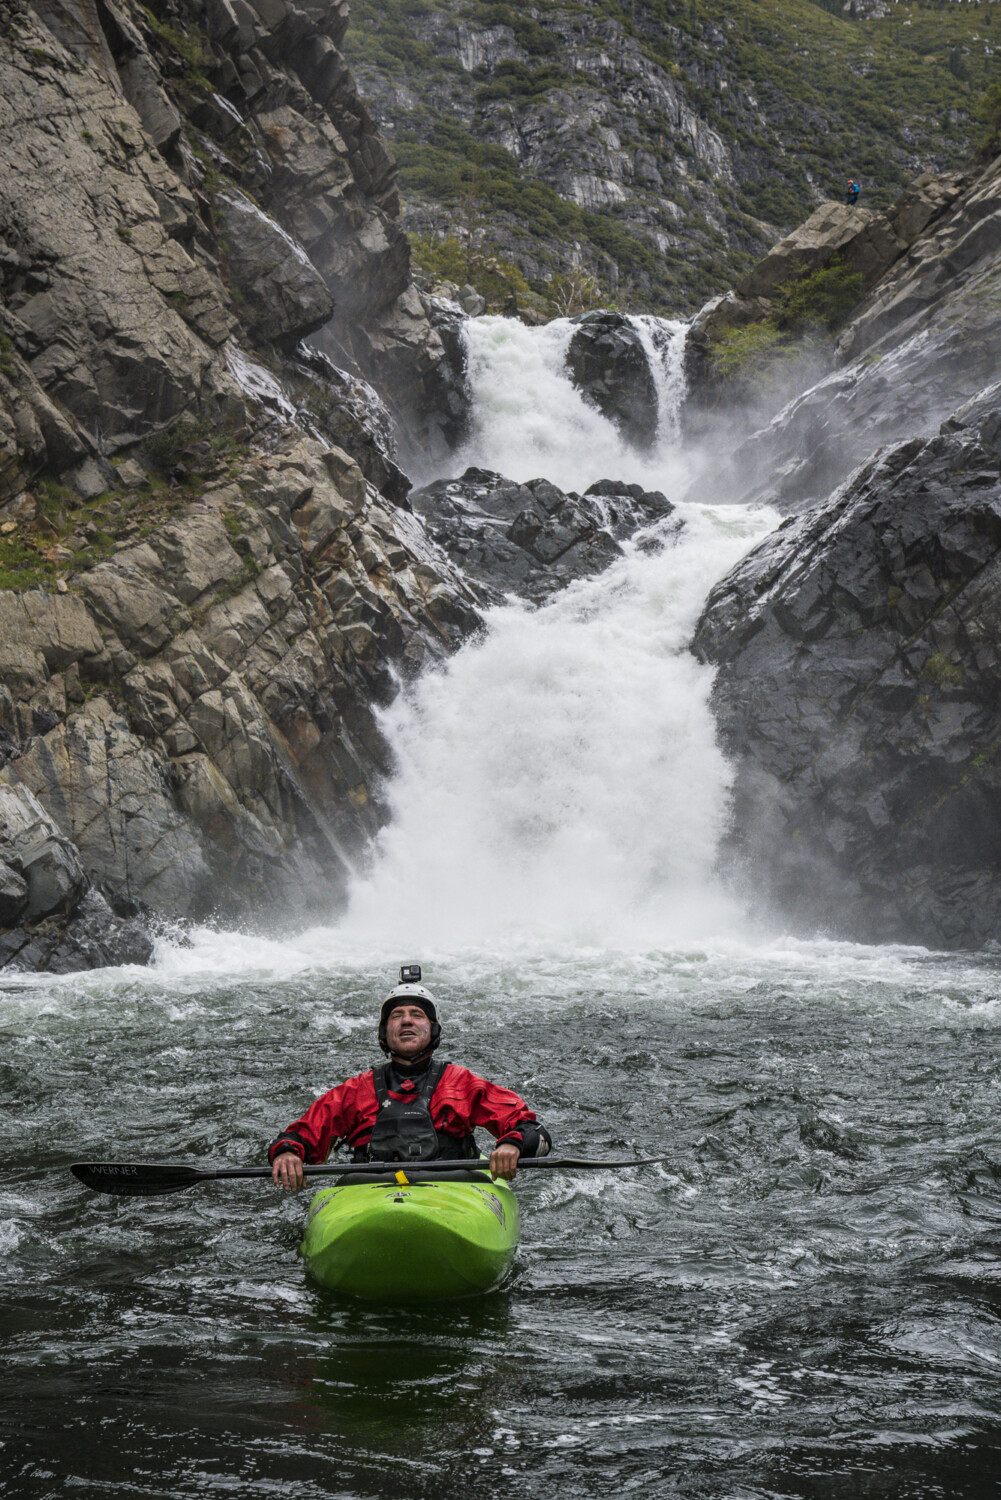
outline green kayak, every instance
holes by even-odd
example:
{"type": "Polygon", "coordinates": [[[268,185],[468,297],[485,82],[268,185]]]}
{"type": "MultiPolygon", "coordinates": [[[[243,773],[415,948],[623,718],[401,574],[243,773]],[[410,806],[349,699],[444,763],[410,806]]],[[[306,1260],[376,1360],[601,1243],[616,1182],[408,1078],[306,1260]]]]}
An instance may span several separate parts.
{"type": "Polygon", "coordinates": [[[391,1301],[426,1301],[487,1292],[499,1284],[510,1267],[518,1244],[520,1216],[517,1198],[506,1181],[492,1182],[487,1172],[463,1173],[461,1178],[429,1178],[417,1171],[401,1169],[392,1181],[341,1183],[317,1192],[312,1201],[301,1250],[311,1275],[323,1286],[355,1297],[391,1301]]]}

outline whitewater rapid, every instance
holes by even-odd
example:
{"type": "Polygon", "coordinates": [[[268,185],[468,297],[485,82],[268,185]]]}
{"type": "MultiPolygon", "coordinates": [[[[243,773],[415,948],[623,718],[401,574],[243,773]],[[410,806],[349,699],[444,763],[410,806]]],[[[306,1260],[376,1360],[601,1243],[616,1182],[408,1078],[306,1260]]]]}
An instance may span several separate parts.
{"type": "Polygon", "coordinates": [[[539,328],[512,319],[489,315],[466,322],[467,373],[472,413],[469,438],[453,457],[449,471],[460,475],[470,465],[492,470],[521,482],[542,476],[563,489],[581,492],[598,479],[609,478],[670,492],[680,490],[691,476],[691,459],[684,454],[679,441],[678,416],[684,389],[684,346],[687,323],[640,316],[631,321],[646,351],[657,394],[659,429],[652,451],[643,454],[624,441],[614,425],[588,403],[567,376],[565,360],[576,326],[567,319],[557,319],[539,328]]]}
{"type": "Polygon", "coordinates": [[[345,926],[367,937],[383,934],[408,951],[417,946],[537,939],[589,946],[658,945],[731,928],[740,915],[716,875],[716,852],[726,813],[731,772],[718,746],[708,701],[713,674],[686,649],[698,614],[711,584],[775,523],[768,515],[686,505],[668,525],[660,550],[651,555],[636,549],[604,575],[573,586],[539,611],[515,604],[491,612],[486,635],[396,700],[382,720],[398,768],[390,788],[391,821],[379,839],[374,869],[355,885],[345,926]]]}
{"type": "MultiPolygon", "coordinates": [[[[353,887],[343,932],[402,948],[533,943],[605,947],[657,946],[735,929],[742,916],[715,867],[732,773],[717,743],[709,701],[713,675],[687,649],[708,590],[779,518],[770,511],[686,503],[655,530],[630,544],[623,559],[599,576],[574,585],[537,610],[515,601],[488,614],[486,634],[399,696],[381,719],[397,767],[388,791],[392,820],[377,841],[374,865],[353,887]]],[[[677,437],[685,324],[635,319],[657,384],[660,422],[653,451],[642,455],[624,444],[613,424],[583,400],[566,375],[565,354],[575,327],[564,319],[539,328],[492,316],[468,324],[469,375],[474,414],[470,437],[454,466],[473,464],[521,480],[542,477],[579,492],[602,477],[637,482],[676,497],[690,481],[690,466],[677,437]]]]}

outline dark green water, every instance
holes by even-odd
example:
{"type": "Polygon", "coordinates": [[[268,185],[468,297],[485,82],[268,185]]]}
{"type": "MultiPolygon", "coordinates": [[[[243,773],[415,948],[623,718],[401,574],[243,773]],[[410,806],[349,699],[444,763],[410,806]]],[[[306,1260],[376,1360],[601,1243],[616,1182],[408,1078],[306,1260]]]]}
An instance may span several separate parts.
{"type": "Polygon", "coordinates": [[[4,1037],[0,1251],[3,1363],[0,1465],[4,1495],[143,1497],[560,1497],[865,1497],[996,1496],[1001,1455],[1001,971],[997,961],[815,944],[624,957],[520,957],[507,972],[488,954],[427,964],[427,975],[448,1001],[445,1054],[521,1089],[550,1124],[561,1149],[592,1153],[673,1151],[669,1169],[520,1180],[524,1235],[514,1277],[491,1298],[416,1312],[340,1303],[308,1284],[295,1250],[307,1200],[281,1200],[266,1185],[212,1186],[156,1201],[116,1201],[89,1194],[64,1169],[75,1157],[258,1161],[266,1140],[320,1090],[375,1059],[370,1020],[396,958],[364,967],[338,953],[331,934],[284,947],[216,936],[145,975],[113,973],[0,990],[4,1037]]]}

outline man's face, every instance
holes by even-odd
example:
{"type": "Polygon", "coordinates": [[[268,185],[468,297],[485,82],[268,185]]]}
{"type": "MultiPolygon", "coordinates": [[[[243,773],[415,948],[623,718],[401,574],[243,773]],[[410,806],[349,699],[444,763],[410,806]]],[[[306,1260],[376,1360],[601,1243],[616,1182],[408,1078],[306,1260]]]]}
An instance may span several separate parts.
{"type": "Polygon", "coordinates": [[[391,1052],[404,1058],[413,1058],[418,1056],[431,1045],[431,1022],[423,1010],[415,1005],[401,1004],[391,1011],[387,1020],[386,1031],[387,1041],[391,1052]]]}

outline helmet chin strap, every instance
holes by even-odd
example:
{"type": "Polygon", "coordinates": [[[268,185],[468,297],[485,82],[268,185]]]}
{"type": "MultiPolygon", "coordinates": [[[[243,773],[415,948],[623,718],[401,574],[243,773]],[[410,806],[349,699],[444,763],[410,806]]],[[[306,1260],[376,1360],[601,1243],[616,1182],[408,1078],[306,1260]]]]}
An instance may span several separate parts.
{"type": "Polygon", "coordinates": [[[430,1056],[434,1049],[430,1045],[421,1052],[411,1057],[407,1057],[391,1050],[390,1055],[393,1060],[403,1063],[405,1065],[411,1065],[417,1063],[430,1056]]]}

